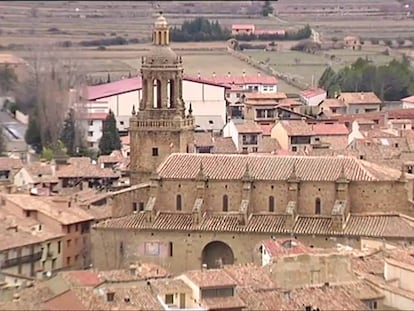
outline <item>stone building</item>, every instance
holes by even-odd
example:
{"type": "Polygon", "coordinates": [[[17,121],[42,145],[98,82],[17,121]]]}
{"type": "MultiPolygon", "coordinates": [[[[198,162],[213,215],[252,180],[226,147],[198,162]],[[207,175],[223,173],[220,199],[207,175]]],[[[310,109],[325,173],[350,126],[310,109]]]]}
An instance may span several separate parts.
{"type": "Polygon", "coordinates": [[[182,85],[183,75],[182,58],[176,55],[169,45],[169,27],[165,18],[161,15],[156,19],[153,35],[153,46],[148,55],[143,57],[141,69],[142,81],[142,96],[137,113],[132,112],[133,116],[130,120],[130,131],[131,143],[130,148],[131,160],[130,164],[131,174],[131,183],[135,184],[147,180],[159,165],[171,152],[190,152],[193,147],[194,121],[191,106],[186,116],[184,103],[182,97],[182,85]]]}
{"type": "Polygon", "coordinates": [[[92,231],[92,257],[94,267],[101,269],[118,269],[138,260],[157,263],[175,273],[202,267],[213,268],[223,265],[253,262],[260,263],[260,242],[271,237],[299,239],[310,247],[332,246],[339,243],[358,248],[367,240],[386,241],[397,244],[410,244],[414,239],[414,219],[406,215],[413,215],[413,176],[404,172],[377,165],[351,157],[314,157],[259,155],[200,154],[192,153],[194,141],[194,123],[190,108],[186,116],[181,95],[182,69],[181,59],[169,48],[168,25],[161,15],[155,23],[153,50],[143,60],[142,70],[143,82],[143,99],[140,103],[138,113],[133,112],[131,120],[131,187],[113,193],[113,217],[95,225],[92,231]]]}
{"type": "Polygon", "coordinates": [[[392,169],[376,165],[351,157],[315,157],[256,155],[172,154],[160,166],[150,182],[137,185],[114,194],[113,218],[100,223],[92,231],[94,245],[92,250],[94,266],[102,269],[123,267],[133,260],[145,260],[157,263],[175,272],[199,268],[204,264],[209,268],[221,264],[260,262],[259,242],[272,236],[283,238],[294,237],[308,245],[316,247],[332,246],[339,243],[358,248],[362,247],[362,241],[369,239],[399,244],[410,244],[414,239],[414,219],[408,216],[413,214],[412,201],[413,187],[411,175],[392,169]]]}

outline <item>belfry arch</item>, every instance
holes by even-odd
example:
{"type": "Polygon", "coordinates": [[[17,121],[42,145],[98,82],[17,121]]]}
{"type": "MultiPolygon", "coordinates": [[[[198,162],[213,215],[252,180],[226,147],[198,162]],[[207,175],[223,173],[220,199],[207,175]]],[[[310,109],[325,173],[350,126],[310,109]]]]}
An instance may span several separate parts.
{"type": "Polygon", "coordinates": [[[205,246],[202,251],[202,264],[207,266],[207,269],[219,268],[224,265],[234,264],[234,255],[233,251],[229,245],[221,241],[212,241],[205,246]]]}

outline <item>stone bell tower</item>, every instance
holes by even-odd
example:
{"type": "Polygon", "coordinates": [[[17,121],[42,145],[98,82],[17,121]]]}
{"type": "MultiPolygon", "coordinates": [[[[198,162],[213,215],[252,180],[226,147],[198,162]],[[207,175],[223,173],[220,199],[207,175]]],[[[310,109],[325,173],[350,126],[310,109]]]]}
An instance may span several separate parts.
{"type": "Polygon", "coordinates": [[[148,54],[142,58],[141,72],[142,78],[142,97],[137,112],[134,107],[130,121],[130,160],[131,184],[149,181],[151,174],[155,172],[160,163],[170,154],[180,152],[192,152],[194,137],[194,120],[191,107],[186,115],[184,102],[182,98],[182,84],[183,74],[182,59],[169,47],[169,26],[161,12],[154,25],[152,47],[148,54]]]}

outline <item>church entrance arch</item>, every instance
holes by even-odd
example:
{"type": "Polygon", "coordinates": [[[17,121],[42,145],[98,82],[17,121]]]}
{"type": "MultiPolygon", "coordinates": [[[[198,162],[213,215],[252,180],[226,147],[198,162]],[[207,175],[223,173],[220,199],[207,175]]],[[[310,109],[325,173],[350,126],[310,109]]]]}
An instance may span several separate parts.
{"type": "Polygon", "coordinates": [[[207,266],[207,269],[219,268],[224,265],[233,264],[234,262],[234,255],[232,250],[230,246],[223,242],[219,241],[212,241],[206,245],[203,249],[202,254],[202,264],[207,266]]]}

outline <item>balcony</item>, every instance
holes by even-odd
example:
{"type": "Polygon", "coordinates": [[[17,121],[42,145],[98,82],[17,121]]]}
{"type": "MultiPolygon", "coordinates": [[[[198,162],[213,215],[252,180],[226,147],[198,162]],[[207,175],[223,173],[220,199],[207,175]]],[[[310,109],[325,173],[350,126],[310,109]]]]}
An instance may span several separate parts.
{"type": "Polygon", "coordinates": [[[5,260],[4,261],[1,266],[1,269],[5,269],[11,267],[28,263],[30,263],[38,261],[42,258],[42,251],[40,251],[38,252],[33,254],[27,255],[5,260]]]}

